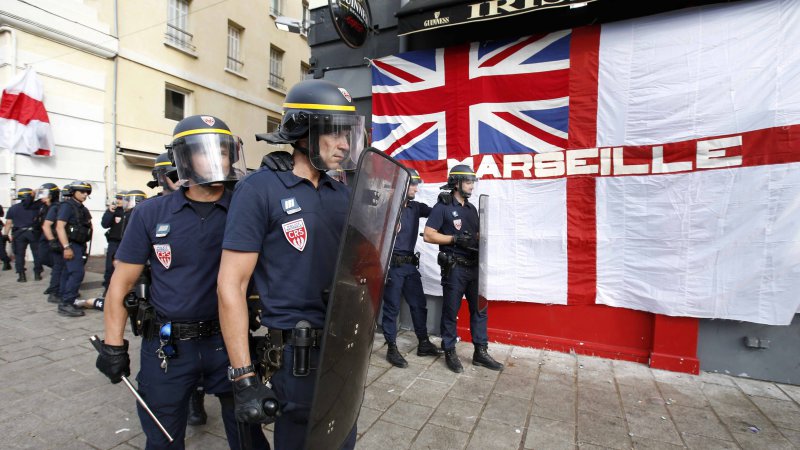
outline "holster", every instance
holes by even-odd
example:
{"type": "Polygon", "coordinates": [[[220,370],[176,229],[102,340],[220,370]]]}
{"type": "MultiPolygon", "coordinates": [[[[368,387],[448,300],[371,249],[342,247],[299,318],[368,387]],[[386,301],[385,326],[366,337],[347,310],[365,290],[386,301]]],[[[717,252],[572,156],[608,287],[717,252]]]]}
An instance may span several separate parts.
{"type": "Polygon", "coordinates": [[[441,268],[441,273],[442,277],[447,277],[452,269],[456,263],[455,257],[451,253],[440,251],[437,257],[437,262],[441,268]]]}
{"type": "Polygon", "coordinates": [[[134,336],[138,336],[142,333],[140,329],[137,325],[137,321],[139,308],[139,302],[133,292],[129,292],[123,299],[123,304],[128,314],[130,321],[131,330],[134,336]]]}
{"type": "Polygon", "coordinates": [[[143,299],[137,299],[138,303],[138,308],[136,322],[136,326],[139,330],[139,334],[145,339],[150,339],[159,332],[156,328],[155,324],[156,314],[154,307],[150,303],[143,299]]]}

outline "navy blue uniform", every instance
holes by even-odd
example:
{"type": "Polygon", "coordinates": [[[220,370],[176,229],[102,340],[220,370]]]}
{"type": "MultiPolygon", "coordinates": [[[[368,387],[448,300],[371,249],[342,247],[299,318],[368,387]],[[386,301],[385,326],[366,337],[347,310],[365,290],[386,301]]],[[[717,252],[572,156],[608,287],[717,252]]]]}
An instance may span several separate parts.
{"type": "MultiPolygon", "coordinates": [[[[6,251],[6,245],[5,241],[0,242],[0,260],[5,264],[10,264],[10,259],[6,251]]],[[[0,205],[0,217],[4,217],[5,214],[2,205],[0,205]]],[[[0,226],[2,226],[2,222],[0,219],[0,226]]],[[[6,270],[7,265],[3,270],[6,270]]]]}
{"type": "Polygon", "coordinates": [[[47,239],[45,235],[41,230],[41,228],[50,210],[54,208],[57,203],[52,203],[49,205],[42,203],[36,219],[40,230],[39,237],[38,253],[40,262],[43,266],[53,267],[53,261],[47,239]]]}
{"type": "Polygon", "coordinates": [[[24,273],[25,269],[25,255],[27,247],[30,246],[34,261],[34,273],[41,273],[43,269],[38,252],[40,229],[35,229],[35,218],[37,217],[41,203],[37,202],[26,203],[21,202],[11,206],[6,215],[6,220],[12,220],[12,225],[13,249],[15,256],[15,268],[17,273],[24,273]]]}
{"type": "MultiPolygon", "coordinates": [[[[349,202],[349,188],[323,173],[316,189],[310,181],[299,177],[290,172],[277,172],[263,169],[250,175],[238,183],[233,198],[223,244],[223,249],[260,253],[254,273],[254,280],[262,302],[262,323],[272,330],[291,330],[302,320],[308,321],[312,328],[320,329],[324,327],[326,310],[323,291],[330,289],[333,279],[340,240],[344,228],[349,202]]],[[[278,449],[303,448],[319,362],[319,348],[312,348],[310,361],[311,373],[304,377],[293,377],[293,346],[285,344],[283,366],[270,378],[282,412],[276,419],[274,433],[274,446],[278,449]]],[[[343,448],[352,448],[355,444],[355,428],[343,448]]]]}
{"type": "MultiPolygon", "coordinates": [[[[69,260],[64,259],[64,269],[61,276],[60,285],[62,304],[73,304],[78,297],[78,291],[85,274],[85,268],[82,256],[85,252],[86,248],[86,243],[79,243],[70,239],[69,244],[73,252],[74,257],[69,260]]],[[[60,204],[57,215],[57,221],[63,221],[70,225],[75,225],[81,223],[91,226],[91,215],[87,208],[79,201],[69,198],[60,204]]]]}
{"type": "Polygon", "coordinates": [[[106,235],[108,246],[106,256],[104,276],[103,287],[107,289],[114,270],[113,261],[117,250],[122,239],[124,224],[125,212],[123,208],[118,207],[113,211],[106,209],[101,219],[101,226],[108,229],[106,235]]]}
{"type": "MultiPolygon", "coordinates": [[[[41,244],[50,254],[50,258],[52,263],[52,268],[50,282],[48,290],[53,294],[61,298],[62,297],[61,288],[61,279],[64,268],[64,262],[62,250],[55,251],[51,249],[46,241],[41,244]]],[[[58,240],[55,225],[57,221],[59,207],[60,203],[55,203],[50,206],[44,219],[53,222],[52,229],[51,229],[54,237],[58,240]]]]}
{"type": "MultiPolygon", "coordinates": [[[[185,195],[185,189],[171,195],[155,198],[134,209],[115,258],[129,264],[144,264],[150,262],[151,271],[150,302],[156,311],[158,323],[187,324],[191,326],[200,322],[218,323],[217,278],[220,262],[222,238],[231,195],[228,191],[214,204],[192,202],[185,195]]],[[[232,387],[227,377],[228,357],[221,333],[208,336],[174,341],[178,355],[168,360],[167,371],[161,368],[162,360],[156,355],[161,343],[157,335],[142,341],[140,370],[137,376],[140,394],[175,440],[170,446],[160,431],[142,408],[137,405],[142,427],[147,437],[147,448],[183,449],[184,445],[189,395],[201,382],[206,392],[217,395],[222,405],[222,415],[228,442],[231,448],[239,448],[236,424],[233,411],[232,387]]],[[[256,448],[267,447],[266,439],[258,426],[252,426],[252,439],[256,448]]]]}
{"type": "MultiPolygon", "coordinates": [[[[442,337],[442,349],[453,350],[457,342],[456,319],[462,298],[466,296],[470,313],[470,329],[473,343],[477,345],[488,345],[487,326],[487,311],[478,307],[478,252],[451,245],[440,245],[440,251],[449,253],[455,257],[457,263],[447,274],[442,276],[443,298],[442,314],[440,325],[442,337]]],[[[453,197],[448,204],[440,200],[433,208],[425,225],[445,235],[458,235],[468,232],[473,236],[478,236],[479,226],[477,208],[466,199],[463,206],[453,197]]]]}
{"type": "Polygon", "coordinates": [[[401,212],[400,225],[397,235],[383,297],[382,318],[382,327],[385,340],[391,343],[395,343],[397,332],[397,317],[399,313],[401,293],[409,306],[413,325],[418,339],[427,339],[427,312],[426,301],[421,281],[421,276],[414,262],[407,260],[413,255],[419,232],[419,218],[429,216],[431,208],[425,204],[414,201],[408,201],[401,212]]]}

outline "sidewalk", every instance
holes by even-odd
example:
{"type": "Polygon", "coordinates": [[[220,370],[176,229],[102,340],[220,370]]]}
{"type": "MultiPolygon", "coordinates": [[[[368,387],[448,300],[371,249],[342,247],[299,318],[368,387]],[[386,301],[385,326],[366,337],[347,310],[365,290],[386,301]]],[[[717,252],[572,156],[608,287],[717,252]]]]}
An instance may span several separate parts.
{"type": "MultiPolygon", "coordinates": [[[[414,333],[403,332],[397,342],[410,364],[405,370],[391,367],[385,360],[383,336],[376,334],[364,402],[358,424],[358,449],[585,449],[602,448],[783,449],[800,448],[800,386],[783,385],[708,373],[697,376],[654,370],[641,364],[495,344],[490,345],[490,353],[507,366],[501,373],[471,366],[472,345],[462,343],[457,347],[466,371],[459,375],[449,372],[441,358],[416,357],[414,333]]],[[[46,281],[17,283],[14,271],[0,272],[0,300],[3,310],[0,331],[0,448],[63,449],[131,449],[145,446],[132,397],[122,385],[112,385],[94,367],[96,353],[87,340],[91,334],[102,334],[102,313],[91,310],[82,318],[66,318],[56,314],[56,305],[45,302],[46,281]]],[[[187,449],[227,449],[215,397],[206,396],[207,425],[187,428],[187,449]]],[[[101,275],[88,271],[82,291],[84,298],[99,295],[101,275]]],[[[139,339],[130,337],[133,374],[138,370],[139,339]]]]}

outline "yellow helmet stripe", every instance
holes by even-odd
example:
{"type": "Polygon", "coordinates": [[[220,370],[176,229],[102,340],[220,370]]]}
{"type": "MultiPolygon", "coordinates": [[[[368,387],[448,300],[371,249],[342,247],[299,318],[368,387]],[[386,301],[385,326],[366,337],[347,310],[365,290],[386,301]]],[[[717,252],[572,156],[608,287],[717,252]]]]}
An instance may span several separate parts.
{"type": "Polygon", "coordinates": [[[130,197],[144,197],[147,195],[143,194],[123,194],[123,196],[130,197]]]}
{"type": "Polygon", "coordinates": [[[168,166],[172,165],[172,163],[168,161],[164,161],[166,162],[155,163],[154,166],[168,166]]]}
{"type": "Polygon", "coordinates": [[[192,130],[188,130],[174,135],[173,138],[175,139],[189,135],[200,134],[208,134],[208,133],[232,135],[230,131],[222,129],[196,129],[192,130]]]}
{"type": "Polygon", "coordinates": [[[321,110],[344,111],[356,111],[355,105],[334,105],[316,104],[294,103],[284,103],[283,108],[300,109],[321,110]]]}
{"type": "Polygon", "coordinates": [[[450,175],[475,175],[475,173],[473,172],[451,172],[450,175]]]}

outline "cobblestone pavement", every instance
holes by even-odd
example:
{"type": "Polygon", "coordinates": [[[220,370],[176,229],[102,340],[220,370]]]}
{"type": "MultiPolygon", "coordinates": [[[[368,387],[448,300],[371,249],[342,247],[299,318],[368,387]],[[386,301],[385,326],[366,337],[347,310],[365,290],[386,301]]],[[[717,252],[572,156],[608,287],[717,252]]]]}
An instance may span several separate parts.
{"type": "MultiPolygon", "coordinates": [[[[397,343],[410,365],[405,369],[392,368],[385,360],[383,336],[376,334],[363,405],[358,423],[358,449],[545,449],[604,448],[781,449],[800,448],[800,387],[706,373],[696,376],[649,369],[641,364],[495,344],[490,345],[490,354],[507,365],[501,373],[471,366],[472,345],[461,343],[457,347],[466,371],[458,376],[448,371],[442,358],[416,357],[414,333],[402,332],[397,343]]],[[[0,448],[69,449],[131,449],[145,446],[132,397],[122,385],[112,385],[94,367],[96,353],[86,338],[93,334],[102,334],[102,312],[90,311],[82,318],[66,318],[56,314],[56,305],[45,302],[46,281],[17,283],[14,272],[0,272],[0,300],[2,307],[0,335],[0,448]]],[[[216,400],[207,396],[208,424],[187,429],[187,449],[227,449],[216,400]]],[[[99,295],[101,275],[89,272],[81,290],[84,298],[99,295]]],[[[138,370],[139,339],[131,338],[132,369],[138,370]]]]}

